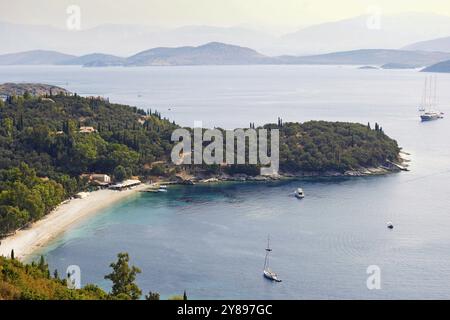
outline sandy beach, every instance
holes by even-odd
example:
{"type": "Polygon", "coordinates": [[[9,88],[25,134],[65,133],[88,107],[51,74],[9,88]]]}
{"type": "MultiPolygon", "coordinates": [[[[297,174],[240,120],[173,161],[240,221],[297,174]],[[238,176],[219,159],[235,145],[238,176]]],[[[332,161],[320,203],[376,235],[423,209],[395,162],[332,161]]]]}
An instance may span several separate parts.
{"type": "Polygon", "coordinates": [[[15,257],[19,259],[23,259],[28,255],[43,246],[69,228],[75,223],[81,220],[93,215],[106,208],[142,190],[149,186],[142,184],[132,189],[123,191],[101,190],[90,193],[88,197],[83,199],[74,199],[62,204],[42,219],[36,222],[29,228],[18,231],[13,235],[7,238],[1,240],[0,249],[0,255],[9,257],[12,249],[14,249],[15,257]]]}

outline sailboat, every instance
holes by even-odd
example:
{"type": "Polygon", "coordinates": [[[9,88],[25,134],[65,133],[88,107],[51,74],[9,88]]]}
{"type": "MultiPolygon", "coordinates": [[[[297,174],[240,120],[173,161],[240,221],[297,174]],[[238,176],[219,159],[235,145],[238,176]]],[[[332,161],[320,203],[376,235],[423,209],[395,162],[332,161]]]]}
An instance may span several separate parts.
{"type": "Polygon", "coordinates": [[[435,110],[438,106],[437,95],[437,77],[430,76],[429,82],[426,77],[424,90],[421,104],[419,108],[420,116],[422,121],[430,121],[435,120],[442,119],[444,114],[442,112],[435,110]]]}
{"type": "Polygon", "coordinates": [[[271,270],[270,271],[269,264],[269,255],[272,250],[270,247],[270,236],[269,236],[266,250],[266,254],[265,258],[264,269],[263,273],[264,277],[270,280],[277,282],[281,282],[282,280],[279,279],[277,274],[271,270]]]}

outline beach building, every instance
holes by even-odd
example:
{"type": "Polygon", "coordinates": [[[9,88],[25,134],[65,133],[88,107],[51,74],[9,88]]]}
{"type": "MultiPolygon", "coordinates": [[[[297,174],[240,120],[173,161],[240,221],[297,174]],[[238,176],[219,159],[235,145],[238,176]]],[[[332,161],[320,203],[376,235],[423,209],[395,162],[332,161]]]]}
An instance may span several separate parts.
{"type": "Polygon", "coordinates": [[[79,130],[80,133],[94,133],[98,131],[93,127],[85,126],[81,126],[79,130]]]}
{"type": "Polygon", "coordinates": [[[100,186],[105,187],[109,186],[112,182],[112,178],[109,175],[100,173],[86,173],[81,175],[81,178],[86,178],[91,184],[100,186]]]}
{"type": "Polygon", "coordinates": [[[90,176],[90,180],[95,183],[99,185],[108,185],[110,184],[112,180],[110,176],[105,174],[93,174],[90,176]]]}
{"type": "Polygon", "coordinates": [[[112,185],[108,188],[115,190],[123,190],[135,187],[141,184],[142,182],[139,180],[125,180],[125,181],[112,185]]]}

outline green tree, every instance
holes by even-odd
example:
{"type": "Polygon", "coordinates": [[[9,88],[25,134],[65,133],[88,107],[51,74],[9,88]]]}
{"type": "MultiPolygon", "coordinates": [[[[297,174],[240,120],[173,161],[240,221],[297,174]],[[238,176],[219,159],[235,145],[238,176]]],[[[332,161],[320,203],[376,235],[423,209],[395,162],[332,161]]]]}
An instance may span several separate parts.
{"type": "Polygon", "coordinates": [[[150,291],[145,297],[146,300],[160,300],[160,295],[159,293],[150,291]]]}
{"type": "Polygon", "coordinates": [[[161,164],[157,164],[153,166],[150,172],[152,175],[156,176],[160,176],[164,175],[165,171],[164,166],[160,165],[161,164]]]}
{"type": "Polygon", "coordinates": [[[0,127],[1,131],[0,132],[3,136],[8,137],[12,137],[13,131],[13,120],[9,118],[5,118],[1,120],[0,127]]]}
{"type": "Polygon", "coordinates": [[[127,171],[123,166],[119,165],[114,170],[114,174],[113,174],[116,181],[122,181],[126,179],[128,177],[127,172],[127,171]]]}
{"type": "Polygon", "coordinates": [[[47,264],[43,255],[40,256],[40,262],[39,260],[38,267],[39,269],[42,273],[47,274],[49,270],[48,268],[48,264],[47,264]]]}
{"type": "Polygon", "coordinates": [[[113,284],[112,289],[112,296],[123,298],[124,296],[129,298],[135,300],[139,299],[142,294],[142,292],[135,282],[137,274],[141,273],[140,269],[134,266],[129,267],[129,257],[128,253],[119,253],[117,262],[109,264],[113,271],[109,274],[103,277],[108,280],[111,280],[113,284]]]}
{"type": "Polygon", "coordinates": [[[24,95],[23,93],[23,98],[26,100],[28,100],[32,98],[32,96],[30,92],[29,91],[25,91],[24,95]]]}

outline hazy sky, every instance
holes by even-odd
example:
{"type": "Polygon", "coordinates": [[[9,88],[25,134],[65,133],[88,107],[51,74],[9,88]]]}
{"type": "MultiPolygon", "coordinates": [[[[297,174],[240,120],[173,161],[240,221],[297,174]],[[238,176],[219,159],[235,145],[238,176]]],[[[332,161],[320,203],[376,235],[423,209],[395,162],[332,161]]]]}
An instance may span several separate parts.
{"type": "Polygon", "coordinates": [[[450,15],[450,0],[444,0],[13,0],[0,0],[0,21],[33,24],[43,24],[63,27],[67,18],[66,9],[69,5],[79,5],[82,13],[82,27],[86,28],[106,23],[125,24],[142,24],[158,26],[173,27],[188,25],[203,25],[228,26],[243,25],[274,30],[284,28],[303,26],[352,17],[365,14],[374,7],[379,8],[385,14],[408,12],[428,12],[450,15]]]}

